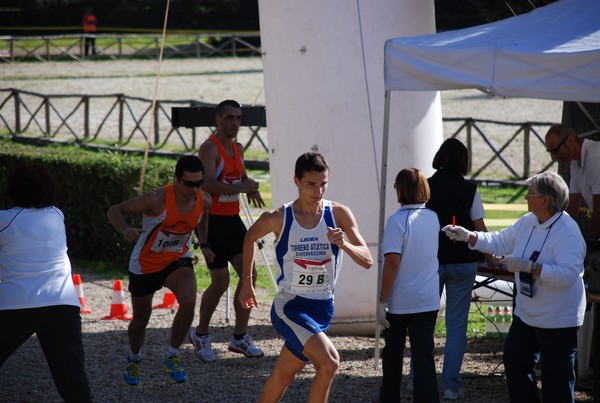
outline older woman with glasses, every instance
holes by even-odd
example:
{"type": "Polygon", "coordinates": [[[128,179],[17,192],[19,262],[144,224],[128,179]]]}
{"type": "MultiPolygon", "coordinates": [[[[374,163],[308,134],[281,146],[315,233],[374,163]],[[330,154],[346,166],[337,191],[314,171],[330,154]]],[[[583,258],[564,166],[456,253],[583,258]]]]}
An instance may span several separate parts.
{"type": "Polygon", "coordinates": [[[504,257],[501,261],[506,269],[515,273],[516,297],[513,321],[506,340],[503,358],[507,377],[510,402],[538,402],[535,367],[542,356],[541,365],[542,391],[543,401],[573,402],[575,378],[574,363],[577,346],[578,329],[583,322],[586,301],[583,281],[584,261],[586,246],[577,224],[565,211],[569,201],[567,185],[559,175],[551,172],[545,172],[528,179],[529,190],[526,196],[529,212],[505,230],[491,233],[470,231],[462,227],[449,225],[442,229],[451,240],[468,242],[470,248],[504,257]]]}

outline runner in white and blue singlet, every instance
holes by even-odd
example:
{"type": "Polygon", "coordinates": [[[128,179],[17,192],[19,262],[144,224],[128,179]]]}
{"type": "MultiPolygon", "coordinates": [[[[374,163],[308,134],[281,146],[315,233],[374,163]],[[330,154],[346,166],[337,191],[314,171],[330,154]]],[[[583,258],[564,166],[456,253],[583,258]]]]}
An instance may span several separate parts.
{"type": "Polygon", "coordinates": [[[316,153],[304,153],[296,162],[294,181],[298,189],[298,198],[272,211],[265,212],[248,230],[244,241],[242,287],[239,298],[244,308],[258,307],[252,280],[252,272],[256,242],[269,233],[276,234],[276,257],[278,269],[276,280],[280,289],[273,302],[271,316],[273,325],[285,341],[273,372],[266,381],[259,401],[279,401],[288,386],[309,360],[314,364],[316,374],[310,389],[309,401],[327,401],[332,382],[339,365],[339,354],[324,332],[328,329],[334,310],[333,298],[336,282],[344,253],[363,268],[369,269],[373,262],[369,249],[360,233],[355,219],[349,208],[341,204],[323,199],[327,187],[329,170],[323,155],[316,153]]]}
{"type": "Polygon", "coordinates": [[[284,224],[275,248],[279,271],[277,277],[277,283],[282,291],[277,296],[274,301],[271,314],[273,325],[286,341],[286,347],[301,360],[309,361],[302,353],[303,347],[310,336],[321,331],[325,332],[329,326],[333,311],[333,295],[339,267],[344,253],[336,246],[329,243],[327,236],[327,227],[336,228],[331,201],[323,200],[323,214],[317,226],[311,229],[303,228],[294,218],[292,202],[284,205],[284,224]]]}

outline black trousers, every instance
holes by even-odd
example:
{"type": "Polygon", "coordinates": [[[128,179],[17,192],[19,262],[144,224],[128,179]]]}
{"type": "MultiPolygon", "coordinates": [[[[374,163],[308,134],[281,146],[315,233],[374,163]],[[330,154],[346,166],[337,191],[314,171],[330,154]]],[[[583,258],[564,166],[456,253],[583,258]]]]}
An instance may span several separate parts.
{"type": "Polygon", "coordinates": [[[84,47],[85,55],[86,57],[89,53],[89,52],[90,47],[92,51],[92,55],[96,55],[95,44],[95,37],[87,37],[85,38],[84,47]]]}
{"type": "Polygon", "coordinates": [[[380,399],[380,403],[399,403],[401,399],[400,393],[401,389],[403,358],[407,334],[410,340],[414,379],[413,402],[418,403],[439,403],[439,395],[434,357],[434,330],[438,311],[407,314],[394,314],[388,313],[386,317],[391,326],[384,330],[385,346],[382,351],[382,365],[383,373],[380,399]]]}
{"type": "MultiPolygon", "coordinates": [[[[88,379],[84,367],[84,354],[81,325],[80,308],[72,305],[59,305],[37,308],[10,310],[0,310],[0,363],[0,367],[33,333],[37,335],[57,389],[62,398],[67,402],[92,402],[88,379]]],[[[24,376],[28,377],[24,368],[24,376]]]]}

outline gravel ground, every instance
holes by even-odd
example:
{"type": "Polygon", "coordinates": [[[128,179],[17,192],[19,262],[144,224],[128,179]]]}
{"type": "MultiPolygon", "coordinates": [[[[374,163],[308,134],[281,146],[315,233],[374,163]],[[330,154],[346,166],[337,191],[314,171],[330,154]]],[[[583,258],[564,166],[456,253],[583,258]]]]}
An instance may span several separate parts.
{"type": "MultiPolygon", "coordinates": [[[[260,307],[252,312],[249,331],[254,335],[257,345],[265,351],[265,356],[258,359],[250,359],[227,351],[227,345],[232,329],[235,314],[231,313],[231,321],[227,323],[224,297],[214,316],[212,323],[213,347],[218,356],[218,362],[205,364],[196,357],[192,345],[186,342],[181,346],[181,356],[188,374],[188,382],[172,385],[162,370],[162,359],[165,353],[174,312],[167,309],[155,309],[149,324],[143,349],[144,356],[142,385],[135,387],[123,385],[121,378],[127,350],[126,321],[99,319],[109,314],[114,280],[81,270],[74,271],[80,273],[87,306],[93,312],[82,315],[86,356],[86,366],[95,402],[158,402],[192,401],[199,402],[253,402],[257,400],[264,382],[273,367],[282,343],[270,325],[269,316],[270,302],[265,294],[259,297],[260,307]]],[[[332,388],[330,402],[369,402],[381,379],[381,369],[375,366],[374,355],[375,337],[333,336],[332,340],[341,355],[341,365],[332,388]]],[[[35,335],[12,355],[0,369],[0,402],[17,402],[60,401],[35,335]]],[[[501,362],[502,341],[498,338],[470,339],[462,370],[466,395],[461,402],[507,402],[504,372],[501,362]]],[[[314,374],[313,366],[308,365],[285,394],[283,402],[306,401],[310,382],[314,374]]],[[[442,370],[444,338],[436,338],[435,359],[438,375],[442,370]]],[[[578,391],[577,402],[592,402],[591,395],[578,391]]],[[[155,304],[162,302],[163,292],[155,294],[155,304]]],[[[404,357],[404,367],[407,374],[409,359],[404,357]]],[[[130,313],[131,307],[128,294],[126,298],[130,313]]],[[[413,401],[407,394],[403,402],[413,401]]]]}

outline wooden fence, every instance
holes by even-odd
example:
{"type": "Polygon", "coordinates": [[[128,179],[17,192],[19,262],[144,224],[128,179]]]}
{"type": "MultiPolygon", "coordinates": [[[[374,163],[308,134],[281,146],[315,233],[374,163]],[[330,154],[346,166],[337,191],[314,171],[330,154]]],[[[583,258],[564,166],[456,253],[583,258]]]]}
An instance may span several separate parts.
{"type": "MultiPolygon", "coordinates": [[[[165,36],[163,58],[183,57],[194,58],[217,56],[261,56],[260,32],[235,32],[228,33],[169,34],[165,36]]],[[[12,36],[0,36],[0,61],[7,62],[15,62],[35,60],[43,62],[61,60],[71,60],[80,61],[85,59],[84,50],[85,38],[90,34],[71,34],[69,35],[54,35],[22,37],[12,36]]],[[[126,58],[138,58],[157,59],[160,51],[162,36],[157,34],[94,34],[96,45],[96,53],[94,57],[114,60],[126,58]]]]}
{"type": "MultiPolygon", "coordinates": [[[[152,154],[176,154],[196,152],[200,144],[215,129],[211,126],[188,128],[174,127],[171,108],[215,106],[192,100],[158,100],[152,110],[152,100],[119,94],[97,95],[47,95],[15,89],[0,89],[0,133],[22,141],[65,142],[91,148],[103,148],[117,151],[142,152],[148,142],[152,154]]],[[[444,118],[444,131],[447,137],[459,138],[468,147],[471,157],[469,169],[472,179],[477,181],[521,183],[533,173],[541,172],[550,168],[552,163],[546,151],[543,136],[551,124],[546,122],[505,122],[467,118],[444,118]]],[[[256,167],[268,169],[268,141],[266,124],[253,123],[240,129],[239,139],[247,150],[251,149],[263,161],[257,163],[256,167]]]]}

